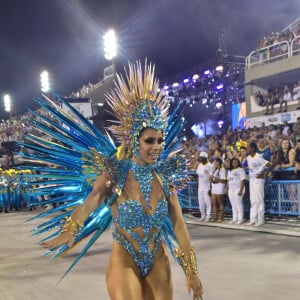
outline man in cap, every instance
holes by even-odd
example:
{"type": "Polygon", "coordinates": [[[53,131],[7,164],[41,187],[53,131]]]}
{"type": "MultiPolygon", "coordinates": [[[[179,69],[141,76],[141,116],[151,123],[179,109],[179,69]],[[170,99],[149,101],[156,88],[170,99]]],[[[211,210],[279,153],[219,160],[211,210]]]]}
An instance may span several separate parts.
{"type": "Polygon", "coordinates": [[[200,152],[199,157],[199,164],[196,170],[196,174],[198,175],[198,196],[199,208],[201,213],[201,217],[200,221],[204,221],[209,222],[211,215],[211,202],[210,191],[211,193],[210,177],[212,174],[213,168],[212,164],[208,161],[208,154],[205,152],[200,152]]]}

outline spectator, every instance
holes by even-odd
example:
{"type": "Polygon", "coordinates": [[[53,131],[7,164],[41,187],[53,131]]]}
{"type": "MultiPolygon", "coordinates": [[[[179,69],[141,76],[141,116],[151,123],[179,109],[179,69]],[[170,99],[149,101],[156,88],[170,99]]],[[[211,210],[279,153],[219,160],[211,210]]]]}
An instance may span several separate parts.
{"type": "Polygon", "coordinates": [[[196,170],[196,174],[198,175],[198,199],[199,207],[201,215],[200,221],[204,221],[209,222],[211,217],[211,196],[210,177],[212,174],[212,169],[213,169],[212,165],[208,160],[208,154],[205,152],[200,152],[199,158],[199,162],[198,166],[196,170]]]}
{"type": "MultiPolygon", "coordinates": [[[[282,139],[280,145],[280,147],[276,154],[274,158],[274,170],[286,169],[294,166],[295,160],[295,151],[292,147],[291,142],[287,139],[282,139]]],[[[279,173],[277,174],[282,174],[283,178],[282,179],[280,175],[275,176],[274,178],[278,180],[279,179],[283,180],[288,178],[287,177],[287,172],[283,173],[279,173]]]]}
{"type": "Polygon", "coordinates": [[[276,138],[277,132],[277,126],[272,124],[271,125],[270,123],[269,128],[268,134],[271,140],[274,140],[276,138]]]}
{"type": "Polygon", "coordinates": [[[284,120],[283,125],[282,133],[284,137],[288,137],[289,133],[290,127],[287,121],[285,121],[284,120]]]}
{"type": "Polygon", "coordinates": [[[250,222],[246,225],[251,225],[260,226],[264,224],[264,215],[265,211],[264,198],[264,189],[265,179],[268,175],[272,168],[272,164],[256,153],[257,151],[257,147],[256,143],[252,142],[249,145],[248,150],[249,154],[247,158],[247,161],[249,169],[249,179],[250,201],[251,206],[250,209],[250,222]],[[263,171],[265,167],[268,167],[267,171],[263,171]]]}
{"type": "Polygon", "coordinates": [[[248,143],[248,137],[246,132],[238,132],[238,136],[237,140],[235,144],[235,148],[238,150],[240,150],[240,147],[247,147],[248,143]]]}
{"type": "Polygon", "coordinates": [[[258,137],[257,135],[257,153],[261,155],[266,160],[271,161],[271,157],[272,155],[275,151],[276,150],[274,145],[272,141],[270,140],[269,136],[264,137],[263,135],[259,135],[258,137]]]}
{"type": "MultiPolygon", "coordinates": [[[[295,166],[295,155],[296,153],[288,139],[283,139],[280,144],[280,148],[275,158],[274,169],[275,170],[274,174],[273,179],[278,180],[296,180],[295,170],[290,170],[290,168],[295,166]],[[286,170],[283,173],[282,170],[286,170]]],[[[298,203],[297,202],[297,185],[292,183],[285,183],[283,187],[285,192],[288,194],[288,198],[292,204],[290,208],[294,211],[297,210],[298,203]]]]}
{"type": "Polygon", "coordinates": [[[274,113],[275,96],[274,92],[269,91],[266,97],[266,110],[265,115],[269,115],[274,113]]]}
{"type": "Polygon", "coordinates": [[[243,169],[247,169],[248,167],[247,161],[247,157],[248,153],[247,152],[247,148],[245,147],[241,147],[240,150],[240,164],[243,169]]]}
{"type": "Polygon", "coordinates": [[[228,224],[243,224],[244,215],[243,200],[243,196],[245,192],[245,181],[246,177],[245,172],[243,168],[241,168],[240,161],[236,158],[231,158],[229,170],[227,176],[227,183],[228,195],[229,199],[232,209],[232,220],[228,224]]]}
{"type": "Polygon", "coordinates": [[[292,96],[288,86],[286,84],[284,87],[283,93],[283,97],[279,98],[280,102],[280,108],[278,112],[278,113],[282,112],[286,112],[287,110],[287,105],[289,101],[292,101],[292,96]],[[283,109],[283,105],[285,106],[284,111],[283,109]]]}
{"type": "Polygon", "coordinates": [[[265,106],[266,104],[265,98],[264,97],[260,90],[255,94],[256,101],[259,106],[265,106]]]}
{"type": "Polygon", "coordinates": [[[211,185],[211,199],[213,214],[213,218],[212,222],[216,222],[220,223],[223,222],[224,208],[224,198],[225,190],[226,176],[226,172],[222,165],[222,159],[219,157],[214,160],[213,166],[214,164],[214,168],[210,177],[211,185]]]}
{"type": "Polygon", "coordinates": [[[294,171],[297,176],[297,179],[300,179],[300,139],[299,137],[296,141],[295,152],[295,167],[294,171]]]}
{"type": "Polygon", "coordinates": [[[299,110],[300,108],[300,81],[297,81],[299,82],[294,84],[293,93],[293,99],[294,101],[298,101],[298,107],[295,109],[299,110]]]}

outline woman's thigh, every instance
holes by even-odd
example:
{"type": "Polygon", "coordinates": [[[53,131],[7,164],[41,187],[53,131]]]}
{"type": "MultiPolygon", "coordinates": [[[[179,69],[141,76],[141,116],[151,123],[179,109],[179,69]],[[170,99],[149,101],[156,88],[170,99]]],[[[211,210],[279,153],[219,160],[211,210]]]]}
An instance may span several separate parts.
{"type": "Polygon", "coordinates": [[[147,276],[143,280],[144,300],[173,300],[173,291],[172,278],[170,269],[170,265],[168,257],[164,251],[158,251],[160,252],[151,270],[147,276]]]}
{"type": "Polygon", "coordinates": [[[116,243],[114,244],[108,267],[106,271],[106,280],[107,288],[110,299],[115,300],[139,300],[143,299],[143,291],[141,279],[138,269],[133,260],[126,250],[116,243]]]}

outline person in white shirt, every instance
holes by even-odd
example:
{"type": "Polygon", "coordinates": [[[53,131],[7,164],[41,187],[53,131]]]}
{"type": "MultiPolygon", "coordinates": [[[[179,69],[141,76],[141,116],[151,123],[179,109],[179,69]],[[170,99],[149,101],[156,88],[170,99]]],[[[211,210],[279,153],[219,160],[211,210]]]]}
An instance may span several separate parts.
{"type": "Polygon", "coordinates": [[[196,170],[196,174],[198,175],[198,198],[199,208],[201,215],[201,221],[206,221],[207,223],[210,219],[211,215],[211,200],[210,193],[211,195],[210,181],[210,177],[212,174],[213,165],[208,161],[208,154],[205,152],[200,152],[199,157],[199,163],[196,170]]]}
{"type": "Polygon", "coordinates": [[[286,84],[284,87],[283,93],[283,97],[281,97],[279,98],[280,102],[280,108],[278,112],[278,113],[282,112],[286,112],[287,110],[287,108],[288,102],[293,100],[292,95],[290,91],[288,86],[286,84]],[[284,111],[283,108],[283,103],[285,106],[284,111]]]}
{"type": "Polygon", "coordinates": [[[236,158],[231,158],[229,168],[227,175],[227,185],[229,201],[230,201],[232,209],[232,220],[228,224],[238,224],[238,225],[243,223],[244,215],[243,198],[245,191],[245,183],[246,177],[245,170],[241,166],[240,161],[236,158]]]}
{"type": "Polygon", "coordinates": [[[289,126],[287,121],[284,121],[283,124],[283,128],[282,133],[284,137],[288,137],[290,129],[290,126],[289,126]]]}
{"type": "Polygon", "coordinates": [[[250,200],[250,222],[246,225],[252,225],[259,226],[263,225],[265,221],[264,218],[265,209],[264,196],[265,195],[264,190],[265,179],[271,171],[273,167],[271,163],[263,158],[261,155],[257,154],[257,146],[255,142],[251,142],[248,147],[248,153],[247,160],[249,171],[249,178],[250,200]],[[267,168],[267,170],[264,169],[267,168]]]}
{"type": "Polygon", "coordinates": [[[211,177],[210,175],[211,187],[212,187],[211,192],[211,199],[213,214],[213,222],[219,222],[219,223],[223,222],[224,208],[224,195],[226,191],[226,171],[224,167],[222,165],[222,159],[218,157],[214,160],[213,164],[214,168],[211,177]]]}
{"type": "Polygon", "coordinates": [[[272,124],[270,124],[269,127],[268,134],[271,140],[272,140],[276,139],[277,133],[277,126],[276,126],[272,124]]]}

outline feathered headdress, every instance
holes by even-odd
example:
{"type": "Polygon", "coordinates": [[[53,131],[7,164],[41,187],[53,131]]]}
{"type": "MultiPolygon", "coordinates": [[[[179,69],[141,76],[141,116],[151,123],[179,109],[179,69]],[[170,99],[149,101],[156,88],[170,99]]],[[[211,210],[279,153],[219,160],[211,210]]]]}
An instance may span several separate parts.
{"type": "Polygon", "coordinates": [[[158,130],[163,130],[164,134],[168,124],[168,102],[159,91],[159,82],[154,76],[154,65],[145,63],[145,68],[143,73],[141,63],[137,62],[136,64],[129,64],[129,73],[125,70],[126,76],[125,80],[122,76],[117,75],[116,87],[111,93],[107,95],[107,101],[112,110],[114,115],[119,120],[115,121],[116,125],[111,125],[109,128],[122,145],[128,146],[134,155],[138,155],[138,140],[141,130],[148,127],[158,130]]]}

